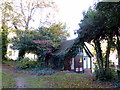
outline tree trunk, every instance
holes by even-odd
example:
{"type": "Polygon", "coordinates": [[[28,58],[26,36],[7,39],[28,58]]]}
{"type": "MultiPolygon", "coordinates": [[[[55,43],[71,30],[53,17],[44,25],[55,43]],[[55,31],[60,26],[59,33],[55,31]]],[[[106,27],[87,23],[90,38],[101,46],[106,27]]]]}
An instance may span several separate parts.
{"type": "Polygon", "coordinates": [[[19,60],[22,58],[24,58],[25,52],[25,51],[26,50],[23,49],[19,50],[19,55],[18,56],[19,60]]]}
{"type": "Polygon", "coordinates": [[[7,53],[8,39],[7,41],[8,31],[6,26],[3,22],[2,31],[2,60],[5,60],[7,58],[5,57],[7,53]]]}
{"type": "Polygon", "coordinates": [[[102,54],[101,45],[99,39],[95,40],[94,39],[96,53],[97,57],[97,60],[100,73],[103,74],[104,73],[103,60],[102,54]]]}
{"type": "Polygon", "coordinates": [[[117,47],[118,59],[118,66],[120,69],[120,31],[118,29],[117,38],[117,47]]]}
{"type": "Polygon", "coordinates": [[[108,38],[107,47],[106,54],[105,59],[106,57],[105,66],[105,71],[108,72],[109,72],[109,58],[111,46],[110,43],[112,41],[112,37],[110,37],[108,38]]]}

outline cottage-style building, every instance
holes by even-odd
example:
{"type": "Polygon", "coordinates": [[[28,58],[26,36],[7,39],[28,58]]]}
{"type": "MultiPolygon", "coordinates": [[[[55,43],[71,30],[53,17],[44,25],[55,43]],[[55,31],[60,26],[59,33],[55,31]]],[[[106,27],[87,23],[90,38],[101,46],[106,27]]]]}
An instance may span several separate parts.
{"type": "MultiPolygon", "coordinates": [[[[90,71],[88,72],[92,72],[92,59],[93,55],[92,54],[89,50],[86,45],[85,45],[83,49],[78,48],[79,50],[76,56],[75,56],[71,58],[69,58],[70,56],[65,57],[64,60],[65,62],[66,60],[65,69],[66,70],[72,70],[73,71],[82,73],[90,71]],[[67,64],[71,63],[70,64],[70,65],[67,64]]],[[[66,49],[68,49],[74,42],[74,40],[69,40],[62,42],[60,46],[59,50],[58,50],[53,54],[64,53],[66,49]]]]}
{"type": "MultiPolygon", "coordinates": [[[[7,57],[8,57],[13,60],[19,59],[18,58],[19,54],[19,50],[14,50],[10,47],[14,44],[10,43],[9,42],[7,49],[7,57]]],[[[43,45],[51,45],[52,46],[51,42],[48,40],[33,40],[33,43],[37,43],[43,45]]],[[[25,53],[24,57],[26,58],[33,59],[37,59],[38,58],[36,54],[30,53],[25,53]]],[[[50,52],[51,52],[51,49],[47,50],[50,52]]]]}

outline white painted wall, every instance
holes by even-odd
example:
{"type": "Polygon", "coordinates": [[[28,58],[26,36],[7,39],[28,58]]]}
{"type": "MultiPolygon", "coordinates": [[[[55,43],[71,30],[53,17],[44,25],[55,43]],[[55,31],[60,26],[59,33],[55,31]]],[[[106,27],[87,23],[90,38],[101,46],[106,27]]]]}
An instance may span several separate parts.
{"type": "Polygon", "coordinates": [[[37,55],[30,53],[26,53],[25,56],[26,58],[33,59],[37,59],[37,55]]]}
{"type": "Polygon", "coordinates": [[[84,69],[89,68],[90,68],[90,58],[87,56],[83,56],[83,65],[84,69]]]}
{"type": "Polygon", "coordinates": [[[15,60],[19,57],[18,56],[19,51],[18,50],[14,50],[9,47],[12,46],[12,43],[9,43],[7,49],[7,57],[9,57],[11,59],[15,60]]]}
{"type": "MultiPolygon", "coordinates": [[[[14,50],[10,48],[12,45],[12,43],[10,43],[8,44],[7,53],[7,57],[14,60],[18,59],[19,50],[14,50]]],[[[25,56],[25,58],[33,59],[37,59],[37,55],[30,53],[26,53],[25,56]]]]}
{"type": "Polygon", "coordinates": [[[86,66],[86,59],[87,58],[83,57],[83,67],[85,70],[86,66]]]}
{"type": "Polygon", "coordinates": [[[74,58],[72,58],[72,60],[71,69],[74,70],[74,58]]]}
{"type": "Polygon", "coordinates": [[[113,61],[115,65],[118,65],[118,58],[117,51],[116,49],[113,53],[111,50],[109,59],[113,64],[113,61]]]}
{"type": "Polygon", "coordinates": [[[88,56],[88,68],[90,68],[90,58],[88,56]]]}

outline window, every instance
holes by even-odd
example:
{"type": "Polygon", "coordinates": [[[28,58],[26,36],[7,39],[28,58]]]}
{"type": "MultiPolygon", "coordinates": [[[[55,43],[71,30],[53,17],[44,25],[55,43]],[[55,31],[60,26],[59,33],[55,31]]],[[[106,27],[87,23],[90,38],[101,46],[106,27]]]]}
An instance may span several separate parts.
{"type": "Polygon", "coordinates": [[[8,54],[10,56],[12,56],[12,51],[9,51],[8,54]]]}

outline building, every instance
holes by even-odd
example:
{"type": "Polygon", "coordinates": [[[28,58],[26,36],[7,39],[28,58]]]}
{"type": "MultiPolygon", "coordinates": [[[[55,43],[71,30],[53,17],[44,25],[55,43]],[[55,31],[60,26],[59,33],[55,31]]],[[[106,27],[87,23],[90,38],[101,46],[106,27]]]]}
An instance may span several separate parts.
{"type": "MultiPolygon", "coordinates": [[[[76,55],[71,58],[70,56],[66,56],[64,59],[65,63],[65,67],[64,65],[65,70],[72,70],[73,71],[82,73],[90,71],[88,72],[92,72],[92,59],[93,55],[92,54],[89,50],[86,45],[82,48],[83,49],[78,48],[79,51],[78,51],[77,55],[76,55]]],[[[60,46],[59,50],[58,50],[53,54],[57,54],[56,55],[60,53],[64,53],[66,49],[67,50],[74,42],[74,40],[69,40],[62,42],[60,46]]]]}
{"type": "MultiPolygon", "coordinates": [[[[18,59],[19,51],[20,50],[14,50],[11,48],[13,44],[11,43],[9,43],[7,49],[7,57],[8,57],[13,60],[14,60],[18,59]]],[[[47,46],[45,45],[51,45],[52,46],[51,42],[48,40],[33,40],[33,43],[37,43],[43,45],[47,46]]],[[[25,53],[24,57],[26,58],[33,59],[37,59],[38,58],[36,54],[30,53],[25,53]]],[[[51,52],[51,49],[49,49],[48,52],[51,52]]]]}
{"type": "Polygon", "coordinates": [[[19,50],[14,50],[10,47],[14,44],[10,43],[9,42],[7,49],[7,57],[13,60],[19,59],[18,58],[19,50]]]}

